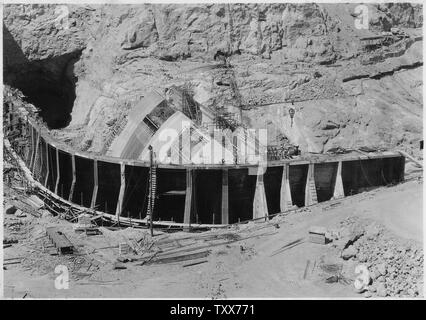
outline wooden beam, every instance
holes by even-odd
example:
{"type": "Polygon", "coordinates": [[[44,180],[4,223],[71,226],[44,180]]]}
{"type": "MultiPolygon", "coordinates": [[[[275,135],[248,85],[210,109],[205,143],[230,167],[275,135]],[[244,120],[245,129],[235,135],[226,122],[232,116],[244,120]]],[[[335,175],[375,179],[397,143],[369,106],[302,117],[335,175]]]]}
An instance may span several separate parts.
{"type": "Polygon", "coordinates": [[[46,165],[47,169],[46,176],[45,180],[43,184],[44,187],[47,187],[48,180],[50,172],[50,170],[49,165],[50,167],[49,160],[48,145],[47,141],[45,141],[46,149],[46,165]]]}
{"type": "Polygon", "coordinates": [[[226,168],[222,170],[222,183],[221,210],[221,216],[222,218],[220,223],[225,225],[229,224],[229,190],[228,169],[226,168]]]}
{"type": "Polygon", "coordinates": [[[33,168],[33,173],[36,180],[39,180],[39,175],[41,163],[40,148],[40,134],[37,135],[36,146],[35,155],[34,159],[33,168]]]}
{"type": "Polygon", "coordinates": [[[118,220],[120,215],[121,215],[123,207],[123,203],[125,188],[125,165],[122,161],[120,164],[120,179],[121,177],[120,184],[120,190],[117,203],[116,212],[117,222],[118,220]]]}
{"type": "Polygon", "coordinates": [[[192,169],[186,169],[186,191],[185,200],[184,219],[184,223],[186,226],[183,231],[190,231],[191,215],[192,202],[193,180],[193,173],[192,169]]]}
{"type": "Polygon", "coordinates": [[[33,140],[35,143],[35,147],[33,144],[33,149],[34,151],[32,155],[30,166],[30,171],[34,173],[33,174],[35,173],[36,159],[37,159],[39,143],[40,135],[37,131],[35,141],[33,140]]]}
{"type": "Polygon", "coordinates": [[[71,185],[70,190],[70,192],[68,200],[69,201],[71,202],[73,197],[74,190],[76,181],[76,172],[75,159],[75,155],[73,154],[71,154],[72,166],[72,176],[73,176],[71,185]]]}
{"type": "Polygon", "coordinates": [[[98,164],[96,159],[94,159],[94,187],[92,195],[91,204],[91,209],[95,209],[94,208],[96,204],[96,202],[98,187],[98,164]]]}
{"type": "Polygon", "coordinates": [[[413,157],[406,153],[406,152],[399,150],[398,152],[403,156],[409,159],[419,166],[419,167],[423,168],[423,164],[419,161],[417,160],[413,157]]]}
{"type": "Polygon", "coordinates": [[[33,138],[34,133],[33,128],[30,123],[27,128],[29,128],[29,132],[30,140],[28,146],[28,152],[26,155],[25,159],[27,167],[30,168],[31,162],[33,156],[34,148],[33,149],[34,137],[33,138]]]}
{"type": "Polygon", "coordinates": [[[60,177],[60,173],[59,160],[59,150],[60,149],[56,148],[56,164],[57,178],[55,184],[55,194],[58,194],[58,189],[60,177]]]}
{"type": "Polygon", "coordinates": [[[281,212],[284,212],[290,209],[293,205],[290,186],[289,179],[289,170],[290,166],[286,163],[283,167],[282,180],[281,180],[280,201],[280,206],[281,212]]]}

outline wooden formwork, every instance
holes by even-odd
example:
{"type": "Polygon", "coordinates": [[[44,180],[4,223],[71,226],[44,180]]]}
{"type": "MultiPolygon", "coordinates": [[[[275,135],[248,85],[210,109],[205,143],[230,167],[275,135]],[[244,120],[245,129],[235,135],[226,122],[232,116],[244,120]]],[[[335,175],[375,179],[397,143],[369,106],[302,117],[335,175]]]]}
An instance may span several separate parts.
{"type": "MultiPolygon", "coordinates": [[[[176,181],[168,179],[158,181],[158,189],[176,191],[173,197],[169,196],[167,201],[181,201],[180,193],[185,195],[181,213],[171,221],[164,221],[162,211],[153,211],[157,223],[164,225],[196,226],[199,218],[206,225],[228,224],[251,218],[265,210],[265,216],[294,208],[295,203],[299,206],[309,205],[346,195],[350,181],[362,178],[365,172],[373,172],[378,178],[373,181],[372,187],[402,181],[404,169],[404,156],[396,152],[380,152],[364,154],[355,151],[348,154],[307,156],[265,163],[267,167],[280,169],[259,171],[257,165],[203,164],[157,164],[158,176],[167,171],[180,171],[184,174],[178,190],[174,186],[176,181]],[[195,202],[203,198],[197,195],[208,186],[210,181],[203,181],[197,177],[204,176],[200,173],[214,171],[220,173],[220,182],[214,181],[218,190],[213,190],[218,202],[210,204],[216,208],[209,211],[209,217],[202,217],[203,212],[196,212],[200,205],[195,202]],[[368,167],[376,158],[375,167],[368,167]],[[164,183],[172,184],[164,189],[164,183]],[[356,170],[350,170],[352,164],[356,170]],[[333,177],[324,176],[330,173],[333,177]],[[384,162],[379,159],[389,159],[384,162]],[[281,188],[281,193],[275,190],[281,188]],[[321,200],[316,195],[321,194],[321,200]],[[275,201],[276,196],[281,199],[275,201]],[[323,164],[329,164],[329,168],[323,164]]],[[[142,161],[101,156],[74,150],[52,139],[47,132],[34,121],[28,118],[27,127],[31,133],[28,137],[30,148],[26,166],[34,170],[34,163],[47,163],[46,176],[39,182],[45,187],[54,176],[55,180],[48,188],[60,197],[59,181],[65,177],[60,161],[59,153],[64,154],[70,159],[68,170],[70,190],[65,200],[78,205],[85,205],[91,198],[90,205],[86,205],[87,209],[97,210],[99,196],[99,192],[108,194],[107,198],[113,199],[114,208],[103,209],[110,212],[118,220],[130,219],[136,222],[145,223],[141,213],[146,212],[145,191],[148,181],[145,173],[132,178],[133,172],[138,172],[137,168],[149,168],[149,163],[142,161]],[[75,190],[83,190],[84,179],[90,177],[91,194],[82,199],[79,191],[76,195],[75,190]],[[116,175],[110,186],[104,181],[100,184],[100,178],[109,176],[110,172],[103,172],[117,166],[116,175]],[[84,163],[92,163],[93,169],[84,174],[78,173],[84,163]],[[139,210],[129,212],[129,201],[138,201],[139,210]],[[40,138],[46,144],[46,152],[39,152],[40,138]]],[[[160,197],[156,204],[165,200],[160,197]]],[[[102,193],[102,199],[106,198],[102,193]]]]}

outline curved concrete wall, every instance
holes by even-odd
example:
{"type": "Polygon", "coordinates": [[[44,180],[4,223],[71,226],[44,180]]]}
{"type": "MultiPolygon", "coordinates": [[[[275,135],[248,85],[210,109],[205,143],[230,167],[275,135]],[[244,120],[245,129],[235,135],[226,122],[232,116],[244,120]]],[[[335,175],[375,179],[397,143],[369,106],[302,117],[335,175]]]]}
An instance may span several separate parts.
{"type": "MultiPolygon", "coordinates": [[[[399,182],[404,179],[404,156],[392,153],[383,153],[378,155],[349,157],[339,156],[318,159],[314,162],[304,159],[291,161],[287,160],[270,162],[265,173],[260,175],[252,174],[254,166],[226,165],[168,165],[158,164],[157,169],[157,198],[153,217],[155,221],[169,221],[192,224],[227,224],[285,211],[295,205],[299,207],[334,198],[359,192],[367,188],[399,182]]],[[[33,174],[35,179],[47,188],[61,197],[73,203],[117,216],[130,217],[135,220],[144,219],[146,215],[149,178],[149,163],[138,161],[99,156],[87,153],[76,152],[65,146],[62,147],[48,135],[44,128],[32,120],[28,120],[24,135],[28,140],[28,147],[24,149],[15,147],[15,151],[19,154],[33,174]]]]}

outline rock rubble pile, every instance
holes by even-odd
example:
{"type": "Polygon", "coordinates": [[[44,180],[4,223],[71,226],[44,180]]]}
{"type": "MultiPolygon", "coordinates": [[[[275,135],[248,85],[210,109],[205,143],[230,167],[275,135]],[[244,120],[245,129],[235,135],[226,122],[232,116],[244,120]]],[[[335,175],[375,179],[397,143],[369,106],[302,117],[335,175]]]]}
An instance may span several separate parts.
{"type": "Polygon", "coordinates": [[[370,224],[366,222],[362,223],[353,218],[349,218],[341,222],[340,228],[332,233],[335,237],[331,245],[341,250],[341,258],[347,262],[352,262],[355,264],[362,264],[366,266],[368,270],[368,285],[357,291],[367,298],[372,297],[417,297],[423,295],[423,251],[419,243],[409,240],[404,240],[398,239],[381,225],[374,223],[370,224]]]}

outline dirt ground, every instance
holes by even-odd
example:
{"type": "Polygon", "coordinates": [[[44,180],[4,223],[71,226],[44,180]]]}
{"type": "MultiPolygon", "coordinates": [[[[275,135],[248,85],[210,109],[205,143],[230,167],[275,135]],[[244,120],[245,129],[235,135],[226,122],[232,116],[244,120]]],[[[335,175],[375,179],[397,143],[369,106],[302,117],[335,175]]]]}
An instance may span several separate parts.
{"type": "MultiPolygon", "coordinates": [[[[144,236],[149,242],[149,236],[146,230],[131,228],[114,231],[101,227],[102,235],[89,236],[75,232],[71,223],[45,213],[40,219],[29,214],[25,217],[18,218],[13,215],[5,215],[4,224],[5,237],[15,237],[19,242],[3,250],[6,264],[12,258],[21,257],[20,263],[4,265],[4,294],[6,298],[204,298],[212,299],[229,298],[266,298],[325,297],[363,298],[354,289],[353,282],[355,278],[354,267],[357,262],[352,259],[343,262],[346,282],[325,283],[325,275],[320,266],[324,260],[337,261],[339,254],[333,244],[322,245],[306,241],[282,251],[283,246],[293,241],[307,237],[310,226],[320,226],[332,229],[350,220],[363,221],[366,225],[379,224],[398,243],[408,241],[422,249],[422,178],[417,178],[392,187],[383,187],[342,199],[329,201],[313,206],[299,209],[284,216],[278,216],[267,222],[254,222],[225,229],[198,233],[177,232],[167,234],[156,230],[154,239],[171,244],[175,239],[183,251],[187,247],[207,248],[212,250],[207,257],[194,262],[206,262],[191,266],[186,266],[194,261],[141,265],[140,260],[123,264],[127,269],[112,269],[118,255],[118,243],[126,239],[139,239],[144,236]],[[51,255],[53,249],[44,235],[46,226],[58,226],[66,234],[76,247],[76,255],[51,255]],[[67,265],[70,271],[69,289],[55,289],[55,265],[67,265]],[[231,238],[238,241],[225,241],[231,238]]],[[[5,200],[9,199],[15,193],[5,186],[5,200]]],[[[19,194],[14,201],[19,208],[19,194]]]]}

